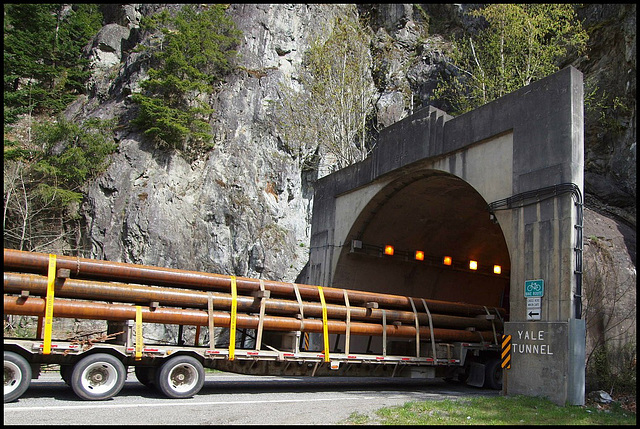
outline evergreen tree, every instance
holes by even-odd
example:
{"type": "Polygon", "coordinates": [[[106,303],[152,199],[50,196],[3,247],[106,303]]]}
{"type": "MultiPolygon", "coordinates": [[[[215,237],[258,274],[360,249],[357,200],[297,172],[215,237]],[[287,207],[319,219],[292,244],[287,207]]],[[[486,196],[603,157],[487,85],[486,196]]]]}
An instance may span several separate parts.
{"type": "Polygon", "coordinates": [[[71,6],[58,4],[20,4],[4,4],[5,21],[4,26],[4,124],[14,123],[20,114],[36,112],[57,113],[63,109],[80,93],[84,93],[84,83],[89,75],[87,68],[88,60],[82,57],[82,49],[101,27],[102,17],[97,5],[79,4],[71,6]]]}
{"type": "Polygon", "coordinates": [[[235,28],[235,24],[225,13],[225,8],[221,5],[209,5],[200,10],[190,5],[183,7],[173,18],[166,10],[144,22],[145,28],[150,31],[161,30],[163,37],[161,43],[153,48],[152,62],[154,66],[149,69],[149,79],[140,83],[144,91],[133,95],[133,101],[140,105],[139,113],[133,123],[138,126],[160,147],[192,152],[200,145],[205,145],[211,140],[210,126],[207,119],[213,110],[201,99],[215,91],[216,85],[223,81],[224,77],[231,69],[236,47],[239,42],[240,31],[235,28]]]}
{"type": "Polygon", "coordinates": [[[73,234],[65,231],[71,224],[78,230],[78,205],[83,199],[82,191],[87,182],[94,178],[108,166],[109,156],[117,147],[111,138],[113,121],[89,120],[82,123],[74,123],[60,118],[56,121],[39,123],[34,129],[34,145],[29,147],[5,140],[4,155],[4,212],[3,223],[5,247],[23,250],[45,250],[52,242],[64,238],[69,243],[74,243],[73,234]]]}

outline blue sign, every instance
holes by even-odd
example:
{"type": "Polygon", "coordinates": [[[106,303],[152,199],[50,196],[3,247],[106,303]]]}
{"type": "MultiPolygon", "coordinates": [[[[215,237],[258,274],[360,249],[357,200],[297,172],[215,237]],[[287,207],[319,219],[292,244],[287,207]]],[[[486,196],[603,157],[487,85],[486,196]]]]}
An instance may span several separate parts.
{"type": "Polygon", "coordinates": [[[529,280],[525,281],[524,297],[542,297],[544,294],[544,280],[539,279],[537,280],[529,280]]]}

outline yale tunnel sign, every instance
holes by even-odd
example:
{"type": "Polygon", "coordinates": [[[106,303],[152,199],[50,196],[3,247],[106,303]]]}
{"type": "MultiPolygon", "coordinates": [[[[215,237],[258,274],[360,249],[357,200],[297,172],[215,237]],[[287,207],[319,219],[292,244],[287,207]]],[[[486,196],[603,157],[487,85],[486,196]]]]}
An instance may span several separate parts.
{"type": "Polygon", "coordinates": [[[569,399],[581,395],[585,385],[575,381],[581,381],[579,370],[583,371],[584,357],[584,342],[579,340],[585,336],[585,326],[582,320],[567,322],[505,322],[505,334],[512,336],[510,369],[506,370],[503,377],[508,377],[508,381],[506,394],[523,394],[533,396],[552,396],[557,395],[569,399]]]}
{"type": "Polygon", "coordinates": [[[521,354],[526,353],[553,355],[550,344],[544,341],[546,337],[549,342],[548,336],[549,338],[548,332],[543,330],[535,331],[528,331],[518,330],[516,338],[518,342],[512,342],[512,352],[521,354]]]}

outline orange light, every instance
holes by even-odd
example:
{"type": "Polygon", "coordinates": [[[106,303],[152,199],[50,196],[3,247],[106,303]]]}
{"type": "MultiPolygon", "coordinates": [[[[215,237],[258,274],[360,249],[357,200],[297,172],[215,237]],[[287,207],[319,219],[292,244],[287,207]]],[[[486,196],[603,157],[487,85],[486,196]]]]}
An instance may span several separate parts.
{"type": "Polygon", "coordinates": [[[477,261],[471,260],[469,262],[469,269],[473,270],[477,270],[478,269],[478,265],[477,261]]]}
{"type": "Polygon", "coordinates": [[[424,252],[419,250],[415,251],[415,259],[421,261],[425,260],[424,259],[424,252]]]}
{"type": "Polygon", "coordinates": [[[448,266],[452,265],[452,258],[449,256],[445,256],[443,260],[443,264],[448,266]]]}
{"type": "Polygon", "coordinates": [[[495,274],[501,274],[501,266],[499,265],[494,265],[494,266],[493,270],[495,274]]]}
{"type": "Polygon", "coordinates": [[[386,245],[384,249],[384,253],[387,255],[393,255],[394,253],[394,247],[390,245],[386,245]]]}

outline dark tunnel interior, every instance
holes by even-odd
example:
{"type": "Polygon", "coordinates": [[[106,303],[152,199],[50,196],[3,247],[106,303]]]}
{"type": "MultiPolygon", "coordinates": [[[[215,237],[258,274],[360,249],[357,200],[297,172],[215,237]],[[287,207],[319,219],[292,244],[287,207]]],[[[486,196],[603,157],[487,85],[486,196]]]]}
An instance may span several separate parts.
{"type": "Polygon", "coordinates": [[[348,235],[336,266],[332,287],[362,290],[438,300],[461,302],[508,309],[510,257],[502,230],[490,217],[486,202],[472,186],[458,177],[442,171],[424,170],[393,181],[378,193],[359,214],[348,235]],[[394,247],[393,255],[384,254],[386,244],[394,247]],[[478,262],[477,270],[469,269],[471,260],[478,262]],[[416,259],[416,251],[423,251],[424,259],[416,259]],[[445,256],[451,258],[451,265],[444,264],[445,256]],[[499,274],[494,271],[495,265],[500,267],[499,274]]]}

